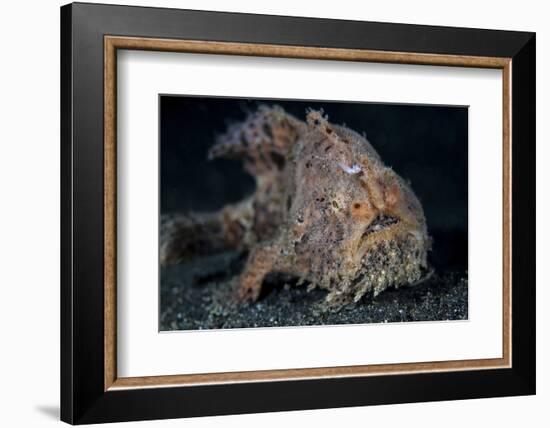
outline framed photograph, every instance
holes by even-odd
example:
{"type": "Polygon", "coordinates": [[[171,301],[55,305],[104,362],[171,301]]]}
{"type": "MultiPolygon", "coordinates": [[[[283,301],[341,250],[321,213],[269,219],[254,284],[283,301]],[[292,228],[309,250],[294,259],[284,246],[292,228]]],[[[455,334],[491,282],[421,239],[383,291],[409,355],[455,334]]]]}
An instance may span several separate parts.
{"type": "Polygon", "coordinates": [[[534,33],[75,3],[61,8],[61,249],[61,420],[75,424],[535,394],[535,37],[534,33]]]}

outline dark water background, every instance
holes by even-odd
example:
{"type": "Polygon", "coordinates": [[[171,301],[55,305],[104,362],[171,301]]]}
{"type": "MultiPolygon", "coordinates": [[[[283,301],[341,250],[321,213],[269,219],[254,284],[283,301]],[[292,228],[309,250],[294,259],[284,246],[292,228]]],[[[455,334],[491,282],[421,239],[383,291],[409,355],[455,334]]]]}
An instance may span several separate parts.
{"type": "Polygon", "coordinates": [[[260,104],[277,104],[301,120],[305,120],[305,112],[307,108],[323,109],[332,123],[343,124],[360,133],[365,132],[369,141],[378,152],[386,165],[390,166],[402,177],[410,181],[424,208],[429,232],[433,239],[433,250],[430,254],[430,260],[437,269],[467,271],[468,191],[468,109],[464,107],[429,106],[363,103],[198,97],[162,95],[160,99],[160,135],[161,213],[213,211],[243,198],[254,190],[254,180],[243,170],[240,162],[220,159],[208,162],[207,151],[214,143],[216,136],[225,131],[228,125],[242,120],[260,104]]]}

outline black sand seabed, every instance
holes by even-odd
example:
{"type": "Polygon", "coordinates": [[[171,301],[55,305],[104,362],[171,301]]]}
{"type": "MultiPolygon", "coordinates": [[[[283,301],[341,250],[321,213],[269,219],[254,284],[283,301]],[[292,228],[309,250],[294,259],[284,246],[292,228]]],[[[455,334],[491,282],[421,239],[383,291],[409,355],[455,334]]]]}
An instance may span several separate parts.
{"type": "Polygon", "coordinates": [[[323,325],[445,320],[464,320],[468,318],[468,285],[466,272],[437,272],[424,282],[414,286],[387,290],[374,298],[369,294],[358,302],[336,311],[330,309],[324,302],[326,291],[317,289],[308,292],[306,286],[294,286],[295,282],[287,282],[274,278],[265,284],[263,293],[258,303],[236,304],[232,298],[232,280],[242,268],[243,258],[234,253],[225,253],[182,264],[163,268],[161,274],[160,331],[182,330],[323,325]]]}

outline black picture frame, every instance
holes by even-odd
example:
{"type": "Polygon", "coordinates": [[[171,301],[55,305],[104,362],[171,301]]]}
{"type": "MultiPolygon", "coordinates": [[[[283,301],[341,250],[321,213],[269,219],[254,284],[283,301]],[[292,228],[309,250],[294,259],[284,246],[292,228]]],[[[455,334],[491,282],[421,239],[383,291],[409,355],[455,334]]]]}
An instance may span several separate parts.
{"type": "Polygon", "coordinates": [[[338,407],[522,395],[535,393],[535,87],[535,33],[259,15],[75,3],[61,7],[61,420],[77,424],[338,407]],[[104,97],[104,35],[358,49],[418,53],[512,58],[512,207],[512,368],[354,377],[133,389],[104,390],[104,181],[104,97]]]}

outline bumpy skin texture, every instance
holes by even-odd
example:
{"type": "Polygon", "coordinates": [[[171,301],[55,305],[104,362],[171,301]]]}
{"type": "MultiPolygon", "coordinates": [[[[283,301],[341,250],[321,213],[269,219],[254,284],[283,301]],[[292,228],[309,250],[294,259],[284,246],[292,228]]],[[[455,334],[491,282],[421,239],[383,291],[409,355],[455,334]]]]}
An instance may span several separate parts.
{"type": "Polygon", "coordinates": [[[367,139],[347,128],[329,123],[321,111],[308,111],[306,123],[286,113],[282,108],[262,106],[242,123],[232,126],[211,150],[209,158],[230,157],[242,159],[245,169],[256,178],[256,192],[238,204],[226,206],[221,212],[164,218],[161,229],[161,264],[175,263],[187,257],[231,248],[249,251],[247,262],[238,282],[238,298],[243,301],[258,299],[265,276],[270,273],[284,273],[309,282],[311,287],[328,289],[327,302],[337,305],[358,300],[370,290],[375,295],[390,286],[398,287],[419,282],[428,272],[427,258],[430,242],[422,207],[409,185],[390,168],[386,167],[367,139]]]}

